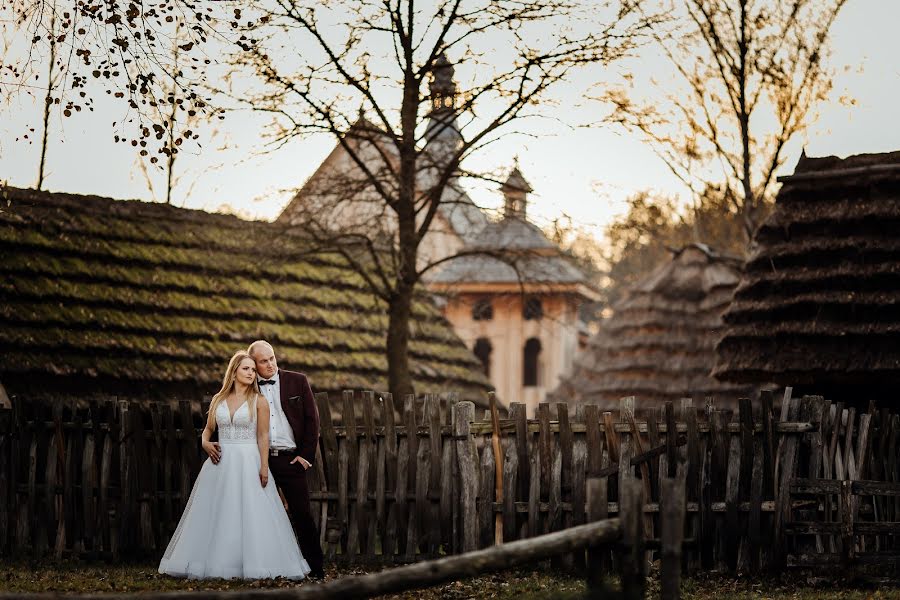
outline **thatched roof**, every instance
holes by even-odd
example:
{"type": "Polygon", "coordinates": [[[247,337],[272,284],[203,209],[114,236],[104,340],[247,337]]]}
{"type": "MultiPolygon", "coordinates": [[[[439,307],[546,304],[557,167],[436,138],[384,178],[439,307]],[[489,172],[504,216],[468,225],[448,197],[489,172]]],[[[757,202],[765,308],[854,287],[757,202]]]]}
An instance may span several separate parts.
{"type": "MultiPolygon", "coordinates": [[[[315,252],[282,225],[150,203],[0,187],[0,246],[4,259],[0,265],[0,377],[10,394],[37,393],[44,389],[90,391],[113,394],[202,396],[215,392],[230,354],[260,337],[274,343],[281,366],[307,371],[316,390],[385,389],[387,364],[384,348],[387,319],[385,305],[368,291],[360,276],[334,255],[315,252]]],[[[425,295],[415,303],[410,357],[418,391],[457,391],[464,397],[478,400],[489,385],[478,362],[425,295]]]]}
{"type": "Polygon", "coordinates": [[[793,385],[815,385],[822,389],[843,385],[895,387],[900,381],[900,152],[852,156],[847,159],[802,157],[791,177],[785,177],[772,214],[755,235],[756,248],[746,266],[745,274],[726,316],[725,335],[717,348],[716,376],[729,381],[748,382],[764,380],[793,385]]]}
{"type": "Polygon", "coordinates": [[[621,397],[635,395],[644,403],[661,402],[687,397],[700,400],[711,395],[717,402],[727,404],[742,396],[752,395],[752,388],[718,382],[709,375],[714,361],[714,345],[721,333],[721,317],[740,278],[740,261],[734,258],[718,255],[705,246],[697,244],[686,247],[629,290],[628,294],[613,307],[613,315],[604,321],[576,362],[572,375],[564,380],[553,394],[555,399],[572,403],[592,403],[607,406],[616,405],[621,397]]]}

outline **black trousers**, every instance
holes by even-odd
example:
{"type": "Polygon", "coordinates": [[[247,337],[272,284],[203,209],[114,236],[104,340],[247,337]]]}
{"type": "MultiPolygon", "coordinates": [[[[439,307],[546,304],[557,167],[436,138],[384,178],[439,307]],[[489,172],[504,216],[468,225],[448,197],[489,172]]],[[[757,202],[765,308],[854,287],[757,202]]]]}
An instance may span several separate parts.
{"type": "Polygon", "coordinates": [[[276,484],[282,491],[289,507],[291,521],[297,535],[300,549],[304,557],[313,571],[322,570],[324,561],[323,553],[319,540],[319,533],[312,516],[306,472],[300,462],[289,464],[298,456],[293,453],[281,453],[277,456],[269,456],[269,466],[276,484]]]}

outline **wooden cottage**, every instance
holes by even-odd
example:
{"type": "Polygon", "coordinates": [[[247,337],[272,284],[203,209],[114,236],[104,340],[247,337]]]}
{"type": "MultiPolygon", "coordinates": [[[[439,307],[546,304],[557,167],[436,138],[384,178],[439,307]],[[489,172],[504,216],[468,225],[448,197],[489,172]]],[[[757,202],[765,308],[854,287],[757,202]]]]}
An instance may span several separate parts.
{"type": "MultiPolygon", "coordinates": [[[[385,389],[387,364],[384,347],[387,324],[386,308],[366,287],[362,279],[337,256],[316,251],[282,225],[144,202],[6,188],[0,188],[0,350],[0,381],[11,397],[69,394],[155,398],[203,398],[217,390],[230,355],[261,337],[274,344],[282,367],[308,372],[316,391],[385,389]]],[[[458,392],[462,398],[483,402],[489,384],[476,357],[468,350],[425,294],[415,303],[412,329],[411,358],[414,381],[418,392],[458,392]]]]}
{"type": "Polygon", "coordinates": [[[740,278],[740,260],[717,254],[704,245],[694,244],[684,248],[633,287],[613,308],[613,315],[604,321],[576,362],[573,374],[564,380],[552,395],[555,400],[572,404],[588,403],[613,408],[624,396],[636,396],[644,406],[692,396],[698,404],[708,397],[714,398],[719,405],[735,405],[738,398],[754,395],[752,387],[717,381],[710,374],[715,358],[714,348],[722,327],[721,317],[740,278]]]}
{"type": "Polygon", "coordinates": [[[773,213],[755,234],[755,248],[725,319],[724,338],[718,343],[715,375],[723,381],[746,383],[768,381],[794,386],[794,392],[826,394],[830,398],[866,402],[871,398],[894,398],[900,379],[900,152],[851,156],[845,159],[801,157],[793,175],[785,177],[773,213]]]}

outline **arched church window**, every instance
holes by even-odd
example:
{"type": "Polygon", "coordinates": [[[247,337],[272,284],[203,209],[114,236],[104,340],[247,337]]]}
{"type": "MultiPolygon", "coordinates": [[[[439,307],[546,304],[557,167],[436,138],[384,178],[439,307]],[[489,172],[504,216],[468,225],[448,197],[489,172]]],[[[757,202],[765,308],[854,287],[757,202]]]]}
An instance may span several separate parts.
{"type": "Polygon", "coordinates": [[[490,359],[492,351],[492,345],[489,339],[484,337],[481,337],[476,340],[473,350],[473,352],[482,364],[486,376],[490,377],[490,359]]]}
{"type": "Polygon", "coordinates": [[[534,297],[526,297],[523,307],[523,318],[526,320],[540,320],[543,316],[543,308],[541,299],[534,297]]]}
{"type": "Polygon", "coordinates": [[[537,338],[529,338],[526,342],[524,348],[523,373],[523,385],[527,387],[533,387],[539,385],[539,357],[541,350],[541,341],[537,338]]]}
{"type": "Polygon", "coordinates": [[[472,319],[478,321],[488,321],[493,319],[493,306],[490,298],[482,298],[475,302],[472,309],[472,319]]]}

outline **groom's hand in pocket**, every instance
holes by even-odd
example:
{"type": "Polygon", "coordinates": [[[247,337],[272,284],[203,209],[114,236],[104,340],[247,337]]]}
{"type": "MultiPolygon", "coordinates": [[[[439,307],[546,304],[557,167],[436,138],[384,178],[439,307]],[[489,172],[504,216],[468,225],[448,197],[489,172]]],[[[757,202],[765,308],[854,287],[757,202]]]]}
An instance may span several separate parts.
{"type": "Polygon", "coordinates": [[[300,463],[302,467],[306,470],[310,468],[311,464],[302,457],[301,456],[297,456],[292,460],[290,464],[299,463],[300,463]]]}
{"type": "Polygon", "coordinates": [[[221,458],[221,448],[219,442],[203,442],[203,448],[207,453],[214,464],[218,464],[221,458]]]}

